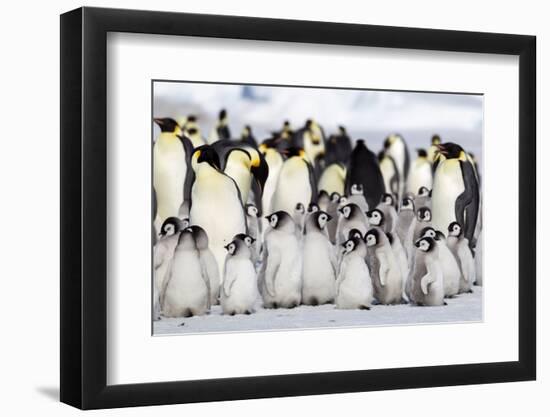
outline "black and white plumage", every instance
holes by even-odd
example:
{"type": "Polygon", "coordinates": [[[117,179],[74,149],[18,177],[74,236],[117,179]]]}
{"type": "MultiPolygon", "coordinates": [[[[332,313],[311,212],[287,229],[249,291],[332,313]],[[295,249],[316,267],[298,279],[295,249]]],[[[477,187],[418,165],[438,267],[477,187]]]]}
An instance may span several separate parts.
{"type": "Polygon", "coordinates": [[[384,181],[381,173],[376,155],[371,151],[367,147],[364,140],[358,140],[351,154],[349,166],[346,177],[345,191],[349,196],[352,184],[361,184],[363,188],[363,192],[366,200],[369,207],[374,207],[380,202],[381,198],[385,191],[384,181]]]}
{"type": "Polygon", "coordinates": [[[448,227],[448,233],[447,242],[451,251],[455,257],[460,268],[461,274],[459,293],[472,292],[472,286],[476,281],[476,268],[474,259],[467,239],[463,235],[462,228],[458,222],[452,222],[448,227]]]}
{"type": "Polygon", "coordinates": [[[419,306],[441,306],[446,304],[444,300],[443,275],[440,262],[438,258],[438,253],[439,249],[432,238],[428,237],[424,237],[415,242],[417,250],[415,257],[415,266],[411,276],[411,300],[419,306]]]}

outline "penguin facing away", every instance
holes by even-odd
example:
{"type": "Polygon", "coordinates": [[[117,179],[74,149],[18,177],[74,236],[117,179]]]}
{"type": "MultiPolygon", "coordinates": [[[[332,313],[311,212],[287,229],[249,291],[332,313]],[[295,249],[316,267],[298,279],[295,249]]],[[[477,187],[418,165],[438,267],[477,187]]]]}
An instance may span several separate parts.
{"type": "MultiPolygon", "coordinates": [[[[261,198],[261,209],[260,213],[263,214],[270,213],[272,204],[272,198],[276,188],[279,174],[283,164],[283,158],[277,149],[271,148],[264,144],[259,146],[259,152],[263,154],[266,163],[268,167],[268,175],[266,180],[261,198]]],[[[267,223],[262,216],[262,231],[267,228],[267,223]]]]}
{"type": "Polygon", "coordinates": [[[380,304],[397,304],[401,303],[403,289],[401,268],[393,252],[389,241],[386,235],[378,228],[371,228],[365,236],[365,240],[367,247],[367,260],[373,283],[374,295],[380,304]]]}
{"type": "Polygon", "coordinates": [[[465,293],[472,292],[472,286],[476,280],[476,268],[473,256],[467,240],[463,235],[462,228],[458,222],[452,222],[448,227],[449,236],[447,238],[447,242],[451,251],[459,264],[461,275],[459,293],[465,293]]]}
{"type": "Polygon", "coordinates": [[[325,212],[319,210],[307,216],[304,229],[303,244],[303,272],[302,303],[308,305],[316,305],[328,303],[334,301],[335,289],[335,283],[337,271],[337,264],[333,248],[329,240],[326,229],[327,223],[333,218],[325,212]]]}
{"type": "Polygon", "coordinates": [[[446,305],[444,299],[443,280],[443,276],[440,263],[438,259],[438,248],[433,239],[428,237],[423,237],[414,244],[418,249],[415,257],[416,261],[411,280],[412,280],[411,298],[418,306],[439,306],[446,305]]]}
{"type": "Polygon", "coordinates": [[[228,123],[228,117],[226,109],[222,109],[218,115],[218,119],[215,125],[212,129],[208,138],[208,144],[211,144],[219,140],[230,139],[231,135],[228,123]]]}
{"type": "Polygon", "coordinates": [[[383,151],[380,151],[378,155],[380,170],[382,174],[384,182],[385,190],[388,193],[399,195],[401,179],[400,174],[394,159],[383,151]]]}
{"type": "Polygon", "coordinates": [[[255,307],[259,299],[256,273],[251,258],[250,247],[242,240],[237,238],[225,246],[228,253],[225,263],[225,274],[221,291],[220,300],[223,314],[233,315],[238,314],[250,314],[255,311],[255,307]]]}
{"type": "Polygon", "coordinates": [[[410,158],[408,148],[406,143],[402,136],[398,134],[389,135],[384,142],[384,153],[393,158],[397,167],[400,181],[399,180],[398,198],[402,198],[408,178],[410,166],[410,158]]]}
{"type": "Polygon", "coordinates": [[[188,317],[205,314],[208,310],[210,297],[209,290],[209,282],[207,277],[203,273],[203,268],[200,262],[200,257],[193,236],[192,229],[186,228],[180,234],[169,273],[164,282],[160,297],[163,314],[167,317],[188,317]]]}
{"type": "Polygon", "coordinates": [[[215,305],[219,303],[220,273],[216,261],[213,254],[209,248],[209,240],[205,231],[201,226],[193,225],[188,227],[192,232],[193,237],[195,241],[196,247],[199,253],[199,257],[202,269],[203,276],[205,276],[209,283],[210,295],[210,305],[215,305]]]}
{"type": "Polygon", "coordinates": [[[352,150],[351,140],[346,131],[345,127],[339,126],[337,134],[332,134],[328,139],[325,145],[325,161],[327,166],[335,162],[338,162],[343,164],[347,164],[352,150]]]}
{"type": "Polygon", "coordinates": [[[365,259],[367,252],[365,244],[361,237],[350,237],[346,242],[341,245],[344,247],[344,253],[336,283],[336,295],[335,300],[336,308],[341,309],[360,309],[369,310],[373,299],[373,289],[371,277],[365,259]]]}
{"type": "Polygon", "coordinates": [[[302,257],[298,240],[295,233],[295,224],[291,216],[282,210],[267,216],[270,227],[265,236],[262,267],[259,278],[260,292],[263,298],[265,308],[293,308],[299,305],[301,301],[302,277],[302,257]]]}

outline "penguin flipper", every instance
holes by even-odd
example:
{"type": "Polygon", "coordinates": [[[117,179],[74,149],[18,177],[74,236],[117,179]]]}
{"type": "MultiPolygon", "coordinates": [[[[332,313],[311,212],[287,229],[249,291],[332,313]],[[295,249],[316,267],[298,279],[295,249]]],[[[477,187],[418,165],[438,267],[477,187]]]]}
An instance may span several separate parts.
{"type": "Polygon", "coordinates": [[[458,223],[460,224],[464,231],[464,237],[468,239],[471,248],[475,247],[474,235],[478,216],[479,204],[479,189],[478,184],[473,167],[469,161],[460,161],[464,185],[464,192],[456,199],[455,206],[455,215],[458,223]]]}
{"type": "Polygon", "coordinates": [[[265,273],[265,286],[267,291],[270,296],[275,297],[275,281],[279,268],[281,261],[281,254],[277,251],[273,251],[269,254],[269,258],[267,260],[267,265],[265,273]]]}
{"type": "Polygon", "coordinates": [[[191,167],[191,162],[192,156],[194,149],[193,145],[190,139],[183,135],[178,137],[181,142],[184,149],[187,168],[186,172],[186,176],[184,182],[183,193],[183,197],[184,201],[190,201],[191,197],[191,191],[195,176],[194,171],[191,167]]]}
{"type": "Polygon", "coordinates": [[[421,286],[422,293],[425,295],[428,295],[428,287],[431,283],[435,281],[435,278],[429,273],[428,273],[422,277],[420,282],[421,286]]]}
{"type": "Polygon", "coordinates": [[[316,175],[314,171],[313,167],[309,162],[305,161],[307,165],[309,174],[309,180],[310,184],[311,192],[312,193],[310,202],[315,203],[317,203],[318,194],[317,190],[317,186],[316,175]]]}
{"type": "Polygon", "coordinates": [[[202,254],[199,257],[201,268],[201,272],[202,278],[205,283],[207,289],[207,293],[206,298],[207,299],[206,304],[208,311],[211,307],[211,288],[208,270],[204,257],[202,254]]]}

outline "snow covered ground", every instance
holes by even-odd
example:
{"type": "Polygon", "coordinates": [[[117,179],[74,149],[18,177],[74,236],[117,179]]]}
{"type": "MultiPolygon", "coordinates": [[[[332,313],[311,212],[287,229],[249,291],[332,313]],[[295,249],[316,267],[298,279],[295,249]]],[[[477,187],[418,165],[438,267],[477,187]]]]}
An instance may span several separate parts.
{"type": "Polygon", "coordinates": [[[419,307],[408,305],[387,306],[377,305],[372,307],[370,311],[360,310],[336,310],[333,304],[313,307],[309,306],[300,306],[294,309],[260,309],[252,315],[223,316],[219,306],[214,306],[212,312],[208,315],[189,318],[163,318],[153,324],[154,335],[164,335],[210,333],[305,329],[340,327],[356,327],[464,322],[477,322],[483,319],[482,301],[483,295],[482,287],[475,286],[473,294],[463,294],[452,299],[446,299],[448,306],[436,307],[419,307]]]}

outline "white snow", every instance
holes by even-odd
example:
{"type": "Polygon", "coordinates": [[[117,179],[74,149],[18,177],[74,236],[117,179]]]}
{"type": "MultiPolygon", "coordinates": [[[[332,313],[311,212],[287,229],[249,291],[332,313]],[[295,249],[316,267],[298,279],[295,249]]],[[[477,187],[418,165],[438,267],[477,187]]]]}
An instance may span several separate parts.
{"type": "Polygon", "coordinates": [[[260,309],[255,313],[248,315],[222,316],[220,306],[214,306],[210,314],[188,318],[163,318],[153,324],[153,335],[163,335],[236,332],[305,329],[340,327],[357,327],[424,324],[478,322],[483,320],[482,308],[483,288],[475,286],[472,294],[463,294],[451,299],[446,299],[447,306],[435,307],[420,307],[407,304],[391,306],[375,305],[369,310],[337,310],[334,305],[313,306],[302,306],[292,309],[260,309]]]}

